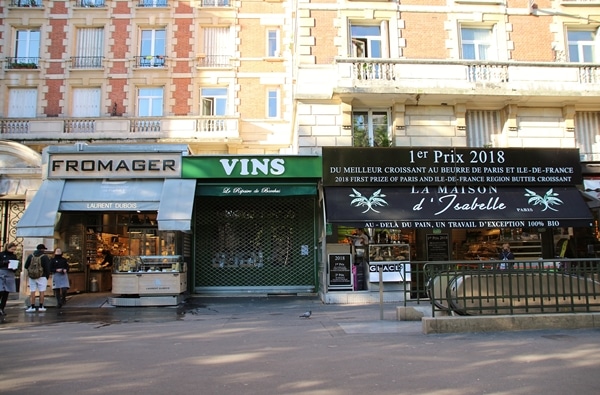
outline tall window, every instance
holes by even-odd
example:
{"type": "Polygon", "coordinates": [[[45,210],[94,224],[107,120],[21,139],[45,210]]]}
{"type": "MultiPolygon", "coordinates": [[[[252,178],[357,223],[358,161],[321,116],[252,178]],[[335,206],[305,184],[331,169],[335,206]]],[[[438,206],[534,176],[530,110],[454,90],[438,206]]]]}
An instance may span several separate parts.
{"type": "Polygon", "coordinates": [[[100,117],[101,92],[100,88],[75,88],[73,91],[73,111],[72,113],[73,117],[100,117]]]}
{"type": "Polygon", "coordinates": [[[231,28],[229,27],[207,27],[203,29],[204,37],[204,53],[207,55],[202,60],[200,65],[206,67],[230,67],[230,59],[233,55],[234,41],[231,28]]]}
{"type": "Polygon", "coordinates": [[[163,88],[140,88],[138,95],[138,116],[143,117],[157,117],[163,115],[163,88]]]}
{"type": "Polygon", "coordinates": [[[98,68],[102,67],[104,30],[103,28],[82,28],[77,31],[77,41],[76,54],[73,63],[73,68],[98,68]]]}
{"type": "Polygon", "coordinates": [[[493,60],[494,41],[493,38],[493,29],[489,28],[471,28],[461,27],[461,37],[462,59],[475,60],[493,60]]]}
{"type": "Polygon", "coordinates": [[[36,117],[37,91],[36,89],[27,89],[16,88],[12,89],[9,89],[8,118],[32,118],[36,117]]]}
{"type": "Polygon", "coordinates": [[[576,143],[583,161],[596,161],[600,159],[600,112],[588,111],[584,112],[575,112],[575,119],[576,143]]]}
{"type": "Polygon", "coordinates": [[[279,29],[267,29],[267,57],[277,57],[281,56],[280,51],[279,29]]]}
{"type": "Polygon", "coordinates": [[[596,33],[590,31],[567,31],[568,47],[568,56],[570,62],[595,62],[596,33]]]}
{"type": "Polygon", "coordinates": [[[466,120],[467,142],[469,147],[484,147],[492,144],[492,135],[501,133],[500,111],[467,111],[466,116],[466,120]]]}
{"type": "Polygon", "coordinates": [[[280,116],[279,93],[279,89],[268,89],[267,92],[267,118],[279,118],[280,116]]]}
{"type": "Polygon", "coordinates": [[[351,33],[351,57],[378,58],[383,58],[382,47],[382,43],[381,26],[371,26],[353,25],[350,27],[351,33]]]}
{"type": "Polygon", "coordinates": [[[368,110],[366,111],[356,111],[352,113],[353,125],[353,146],[358,147],[389,147],[393,145],[392,138],[388,121],[389,117],[387,111],[378,111],[368,110]]]}
{"type": "Polygon", "coordinates": [[[141,33],[140,60],[139,67],[160,67],[164,66],[164,59],[166,52],[166,31],[163,29],[152,29],[148,30],[142,30],[141,33]]]}
{"type": "Polygon", "coordinates": [[[201,106],[202,104],[201,114],[204,116],[224,116],[228,114],[227,107],[227,94],[228,96],[227,88],[201,88],[201,106]]]}
{"type": "Polygon", "coordinates": [[[35,29],[21,29],[16,31],[15,52],[15,59],[13,61],[16,63],[33,63],[37,65],[39,60],[40,42],[40,31],[35,29]]]}

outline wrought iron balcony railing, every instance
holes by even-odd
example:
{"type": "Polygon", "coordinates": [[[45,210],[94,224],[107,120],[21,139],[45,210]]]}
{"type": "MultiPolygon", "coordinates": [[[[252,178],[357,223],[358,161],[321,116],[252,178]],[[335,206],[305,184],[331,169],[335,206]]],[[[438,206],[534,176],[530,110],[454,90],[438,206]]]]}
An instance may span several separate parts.
{"type": "Polygon", "coordinates": [[[71,57],[71,67],[75,69],[89,69],[93,68],[95,69],[103,67],[103,61],[104,57],[100,56],[86,56],[82,57],[71,57]]]}
{"type": "Polygon", "coordinates": [[[5,59],[5,70],[24,69],[38,69],[39,57],[9,57],[5,59]]]}
{"type": "Polygon", "coordinates": [[[201,3],[203,7],[229,7],[230,5],[230,0],[202,0],[202,3],[201,3]]]}
{"type": "Polygon", "coordinates": [[[13,7],[32,8],[41,7],[43,6],[42,1],[43,0],[11,0],[9,4],[9,7],[13,7]]]}
{"type": "Polygon", "coordinates": [[[145,55],[141,56],[135,56],[135,63],[136,67],[145,68],[154,67],[156,68],[165,67],[166,56],[162,55],[145,55]]]}
{"type": "Polygon", "coordinates": [[[106,7],[106,0],[77,0],[77,7],[94,8],[101,8],[106,7]]]}
{"type": "Polygon", "coordinates": [[[168,7],[168,1],[166,0],[140,0],[138,4],[138,7],[168,7]]]}
{"type": "Polygon", "coordinates": [[[197,67],[218,68],[227,68],[232,66],[230,62],[231,56],[227,55],[208,55],[198,59],[197,67]]]}

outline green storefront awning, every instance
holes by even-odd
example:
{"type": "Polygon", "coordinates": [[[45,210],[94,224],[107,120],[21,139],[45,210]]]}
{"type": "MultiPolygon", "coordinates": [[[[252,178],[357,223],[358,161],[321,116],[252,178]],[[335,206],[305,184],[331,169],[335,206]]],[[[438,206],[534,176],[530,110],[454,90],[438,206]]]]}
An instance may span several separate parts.
{"type": "Polygon", "coordinates": [[[232,197],[237,196],[241,197],[254,196],[288,196],[311,195],[316,195],[317,191],[316,185],[304,184],[215,184],[211,185],[201,185],[196,188],[196,196],[221,196],[219,197],[230,196],[232,197]]]}

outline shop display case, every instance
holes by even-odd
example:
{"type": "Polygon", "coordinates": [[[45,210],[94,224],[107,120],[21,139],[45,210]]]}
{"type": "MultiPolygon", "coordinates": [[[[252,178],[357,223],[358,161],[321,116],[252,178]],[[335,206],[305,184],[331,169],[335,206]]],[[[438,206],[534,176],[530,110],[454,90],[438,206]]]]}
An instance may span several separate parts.
{"type": "Polygon", "coordinates": [[[185,263],[181,255],[153,255],[149,256],[114,256],[112,280],[112,293],[124,295],[177,295],[186,291],[187,287],[187,269],[185,263]]]}
{"type": "Polygon", "coordinates": [[[411,280],[410,269],[410,244],[369,244],[369,282],[379,282],[379,267],[383,266],[383,282],[402,282],[411,280]]]}

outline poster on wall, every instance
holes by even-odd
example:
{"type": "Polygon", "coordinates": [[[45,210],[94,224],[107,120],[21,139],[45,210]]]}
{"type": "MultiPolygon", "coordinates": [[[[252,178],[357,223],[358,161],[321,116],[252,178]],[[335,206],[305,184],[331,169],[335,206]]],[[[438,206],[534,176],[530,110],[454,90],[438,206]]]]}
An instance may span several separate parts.
{"type": "Polygon", "coordinates": [[[427,234],[427,260],[432,261],[449,261],[449,234],[427,234]]]}

